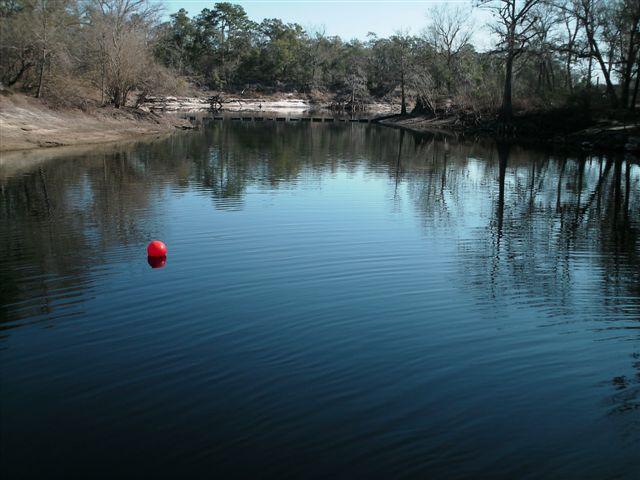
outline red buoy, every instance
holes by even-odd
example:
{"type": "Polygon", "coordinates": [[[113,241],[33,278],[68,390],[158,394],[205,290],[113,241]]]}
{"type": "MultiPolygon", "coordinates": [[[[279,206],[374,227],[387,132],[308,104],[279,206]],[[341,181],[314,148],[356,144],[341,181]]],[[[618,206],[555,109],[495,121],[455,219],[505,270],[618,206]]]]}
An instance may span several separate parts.
{"type": "Polygon", "coordinates": [[[167,255],[167,249],[166,245],[162,242],[158,240],[153,240],[148,244],[147,248],[147,252],[149,257],[163,257],[167,255]]]}

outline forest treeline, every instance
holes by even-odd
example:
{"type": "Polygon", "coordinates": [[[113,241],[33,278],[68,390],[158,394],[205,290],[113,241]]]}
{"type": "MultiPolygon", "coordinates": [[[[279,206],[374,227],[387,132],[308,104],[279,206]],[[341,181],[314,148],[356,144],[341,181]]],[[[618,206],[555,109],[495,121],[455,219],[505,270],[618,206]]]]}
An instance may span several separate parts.
{"type": "Polygon", "coordinates": [[[321,28],[309,32],[299,25],[268,18],[259,23],[250,20],[242,6],[230,3],[215,3],[191,15],[183,9],[166,17],[155,3],[145,0],[0,0],[0,70],[2,85],[61,102],[77,102],[91,97],[90,92],[98,92],[96,101],[117,106],[136,105],[148,95],[174,93],[190,88],[235,92],[246,90],[327,94],[346,109],[380,98],[398,98],[404,114],[410,106],[422,113],[455,106],[473,112],[495,111],[509,121],[515,108],[561,107],[574,104],[633,110],[638,98],[640,59],[640,0],[475,0],[474,7],[490,11],[492,20],[488,25],[472,25],[468,8],[437,6],[426,12],[424,29],[418,35],[400,31],[384,39],[371,32],[366,41],[329,36],[321,28]],[[473,37],[489,34],[494,48],[480,52],[473,43],[473,37]]]}

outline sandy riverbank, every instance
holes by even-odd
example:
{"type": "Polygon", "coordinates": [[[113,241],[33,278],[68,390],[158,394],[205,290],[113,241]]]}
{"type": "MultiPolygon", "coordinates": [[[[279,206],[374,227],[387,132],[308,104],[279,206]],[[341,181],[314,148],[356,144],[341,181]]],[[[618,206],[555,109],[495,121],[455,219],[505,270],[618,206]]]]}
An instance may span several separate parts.
{"type": "Polygon", "coordinates": [[[65,146],[100,143],[132,139],[145,135],[158,135],[173,132],[177,128],[189,128],[189,122],[174,117],[131,109],[95,108],[88,111],[77,109],[53,109],[36,99],[18,94],[0,97],[0,151],[22,150],[43,147],[65,146]]]}
{"type": "MultiPolygon", "coordinates": [[[[47,147],[72,146],[138,139],[142,136],[168,134],[179,128],[191,128],[191,123],[170,113],[206,111],[211,107],[207,97],[165,97],[152,99],[140,109],[127,108],[117,109],[109,107],[98,108],[92,107],[85,111],[78,109],[53,109],[37,99],[20,94],[0,95],[0,151],[5,152],[47,147]]],[[[256,112],[286,115],[303,115],[315,112],[328,112],[329,104],[325,101],[292,94],[286,94],[278,96],[258,97],[225,96],[222,112],[256,112]]],[[[373,116],[395,114],[399,107],[390,103],[370,103],[365,113],[373,116]]]]}

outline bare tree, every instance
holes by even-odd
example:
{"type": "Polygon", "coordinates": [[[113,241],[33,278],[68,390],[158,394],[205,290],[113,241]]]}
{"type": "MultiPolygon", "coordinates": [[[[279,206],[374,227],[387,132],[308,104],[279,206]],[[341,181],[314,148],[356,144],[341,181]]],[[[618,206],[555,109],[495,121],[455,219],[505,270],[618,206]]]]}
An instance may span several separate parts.
{"type": "Polygon", "coordinates": [[[55,63],[60,64],[68,58],[68,39],[72,37],[71,30],[77,23],[76,17],[71,13],[75,4],[72,0],[26,0],[21,3],[3,5],[0,26],[2,61],[2,80],[10,86],[23,79],[24,75],[35,67],[36,72],[35,85],[35,97],[42,97],[45,88],[47,73],[55,63]]]}
{"type": "Polygon", "coordinates": [[[561,43],[557,29],[560,20],[557,15],[551,4],[544,2],[536,9],[534,27],[536,34],[531,40],[531,53],[536,60],[537,72],[537,92],[555,89],[555,78],[554,63],[557,48],[554,46],[561,43]]]}
{"type": "Polygon", "coordinates": [[[537,18],[534,10],[543,0],[480,0],[479,5],[490,10],[496,20],[493,30],[499,37],[497,52],[505,54],[505,75],[501,113],[501,119],[506,122],[510,122],[513,116],[512,95],[513,73],[514,62],[525,50],[533,37],[537,35],[535,27],[537,18]]]}
{"type": "Polygon", "coordinates": [[[631,92],[631,85],[635,66],[636,72],[636,86],[638,81],[638,56],[640,53],[640,1],[636,0],[619,0],[614,4],[613,21],[617,26],[619,33],[619,48],[618,70],[621,83],[621,102],[623,107],[632,109],[635,105],[635,98],[630,105],[629,100],[631,92]]]}
{"type": "Polygon", "coordinates": [[[38,77],[36,94],[36,98],[41,97],[43,92],[45,71],[51,58],[57,53],[65,49],[64,43],[60,38],[61,30],[65,28],[64,22],[65,10],[69,6],[69,2],[65,0],[35,0],[33,4],[33,22],[34,34],[39,53],[38,66],[38,77]]]}
{"type": "Polygon", "coordinates": [[[571,10],[571,14],[576,17],[583,27],[589,48],[590,58],[594,58],[598,63],[605,81],[607,94],[610,100],[611,105],[615,108],[619,105],[619,100],[615,91],[612,80],[610,63],[606,63],[601,48],[600,37],[603,25],[603,11],[606,6],[601,0],[573,0],[568,6],[571,10]]]}
{"type": "Polygon", "coordinates": [[[447,6],[439,5],[431,8],[428,14],[430,19],[430,22],[427,28],[427,39],[433,46],[438,54],[443,58],[448,74],[446,80],[448,94],[452,93],[452,74],[456,68],[454,64],[462,50],[470,44],[470,40],[473,32],[468,22],[469,14],[458,7],[452,8],[447,6]]]}
{"type": "Polygon", "coordinates": [[[33,34],[34,21],[32,12],[24,9],[20,9],[18,5],[2,5],[2,14],[0,18],[0,66],[2,83],[7,86],[11,86],[20,81],[31,69],[37,65],[37,48],[33,34]]]}
{"type": "Polygon", "coordinates": [[[577,58],[581,53],[579,47],[579,42],[580,22],[567,9],[563,7],[568,2],[573,0],[563,0],[558,4],[553,6],[558,12],[558,22],[564,26],[561,39],[556,46],[556,49],[560,54],[565,56],[565,85],[570,92],[573,92],[574,85],[573,82],[573,65],[577,58]],[[557,5],[561,5],[561,8],[557,8],[557,5]]]}
{"type": "Polygon", "coordinates": [[[86,0],[86,11],[89,22],[88,29],[90,33],[89,40],[94,43],[94,51],[99,52],[97,69],[100,71],[102,88],[106,91],[111,103],[117,108],[125,106],[129,95],[146,77],[151,55],[149,40],[151,27],[159,11],[158,7],[147,0],[86,0]]]}

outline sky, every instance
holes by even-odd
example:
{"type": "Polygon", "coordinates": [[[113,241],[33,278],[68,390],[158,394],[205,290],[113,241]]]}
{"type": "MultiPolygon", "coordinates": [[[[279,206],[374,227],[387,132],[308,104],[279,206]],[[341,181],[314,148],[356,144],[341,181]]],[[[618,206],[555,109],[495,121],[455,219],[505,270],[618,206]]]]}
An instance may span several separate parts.
{"type": "MultiPolygon", "coordinates": [[[[374,32],[381,37],[389,36],[400,30],[407,30],[412,34],[420,34],[428,22],[427,14],[430,8],[437,4],[450,4],[469,12],[470,20],[474,28],[473,42],[480,50],[488,48],[488,36],[483,26],[489,18],[489,13],[472,8],[472,0],[289,0],[242,0],[230,2],[242,5],[250,18],[258,23],[265,18],[279,18],[286,22],[297,22],[310,32],[324,28],[325,33],[330,36],[336,35],[348,40],[355,38],[366,41],[368,32],[374,32]]],[[[183,8],[189,12],[189,16],[195,16],[204,8],[212,8],[216,0],[160,0],[165,6],[167,15],[183,8]]]]}

